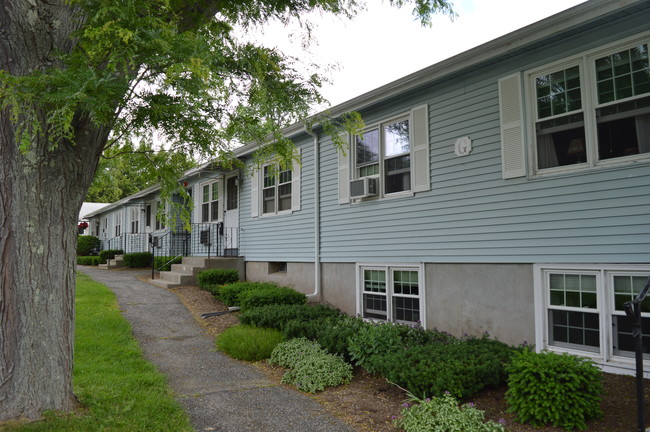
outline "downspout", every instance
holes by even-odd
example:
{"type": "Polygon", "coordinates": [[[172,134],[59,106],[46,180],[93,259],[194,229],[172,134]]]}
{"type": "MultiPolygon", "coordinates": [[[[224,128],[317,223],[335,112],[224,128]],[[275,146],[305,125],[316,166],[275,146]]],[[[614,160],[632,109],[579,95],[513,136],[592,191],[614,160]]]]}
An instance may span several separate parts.
{"type": "Polygon", "coordinates": [[[319,171],[320,160],[319,151],[319,139],[318,135],[312,131],[308,125],[304,125],[304,129],[306,133],[312,136],[314,145],[314,292],[306,295],[309,298],[313,298],[318,299],[320,295],[321,285],[320,241],[320,194],[319,171]]]}

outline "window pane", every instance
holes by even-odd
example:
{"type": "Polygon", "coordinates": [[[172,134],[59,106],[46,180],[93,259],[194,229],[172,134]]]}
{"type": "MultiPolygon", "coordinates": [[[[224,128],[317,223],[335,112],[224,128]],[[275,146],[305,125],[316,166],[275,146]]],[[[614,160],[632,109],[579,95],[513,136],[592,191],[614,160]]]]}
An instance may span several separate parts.
{"type": "Polygon", "coordinates": [[[275,185],[275,177],[273,174],[273,168],[270,166],[265,166],[264,169],[264,188],[270,187],[275,185]]]}
{"type": "Polygon", "coordinates": [[[556,273],[549,275],[549,300],[551,305],[556,306],[560,306],[595,309],[597,308],[596,275],[566,274],[560,274],[556,273]]]}
{"type": "MultiPolygon", "coordinates": [[[[635,299],[643,289],[648,278],[644,276],[613,276],[614,290],[615,310],[620,311],[625,311],[624,303],[635,299]]],[[[642,312],[650,312],[650,297],[646,297],[641,306],[642,312]]]]}
{"type": "Polygon", "coordinates": [[[363,134],[363,139],[357,136],[356,139],[356,162],[358,166],[371,163],[375,163],[379,161],[379,130],[375,129],[375,130],[368,131],[363,134]]]}
{"type": "Polygon", "coordinates": [[[291,198],[292,192],[291,187],[291,183],[283,184],[278,187],[279,194],[278,207],[278,211],[289,210],[291,209],[291,198]]]}
{"type": "Polygon", "coordinates": [[[280,184],[289,183],[292,181],[292,172],[289,168],[289,170],[280,171],[279,176],[279,182],[280,184]]]}
{"type": "Polygon", "coordinates": [[[386,125],[383,130],[384,134],[384,142],[385,156],[388,157],[410,152],[409,129],[409,120],[404,120],[386,125]]]}
{"type": "Polygon", "coordinates": [[[545,75],[536,78],[536,83],[538,118],[541,119],[562,114],[581,109],[581,100],[579,66],[575,66],[568,69],[545,75]]]}
{"type": "Polygon", "coordinates": [[[208,222],[209,220],[209,213],[210,215],[209,209],[210,205],[209,203],[206,203],[202,204],[202,217],[201,221],[204,222],[208,222]]]}
{"type": "Polygon", "coordinates": [[[364,291],[386,293],[386,283],[385,272],[381,270],[364,270],[364,291]]]}
{"type": "Polygon", "coordinates": [[[385,161],[385,194],[406,191],[411,190],[410,154],[405,155],[392,158],[385,161]]]}
{"type": "Polygon", "coordinates": [[[210,204],[211,208],[211,220],[214,221],[218,220],[219,219],[218,210],[218,201],[214,201],[210,204]]]}
{"type": "Polygon", "coordinates": [[[373,318],[387,320],[387,304],[385,295],[369,294],[363,294],[363,317],[368,318],[373,318]]]}
{"type": "Polygon", "coordinates": [[[210,195],[209,192],[209,185],[204,185],[203,188],[202,197],[203,203],[209,202],[210,195]]]}
{"type": "Polygon", "coordinates": [[[599,154],[600,159],[608,159],[650,152],[650,97],[645,97],[607,106],[596,110],[599,154]]]}
{"type": "Polygon", "coordinates": [[[593,351],[600,346],[600,336],[598,314],[592,313],[577,312],[554,310],[549,310],[549,340],[551,345],[561,346],[572,345],[578,345],[593,351]]]}
{"type": "Polygon", "coordinates": [[[393,271],[393,290],[394,294],[413,295],[418,295],[419,291],[419,287],[417,275],[418,275],[418,271],[393,271]]]}
{"type": "Polygon", "coordinates": [[[212,183],[211,187],[212,189],[211,200],[214,201],[219,199],[218,183],[214,182],[216,183],[212,183]]]}
{"type": "Polygon", "coordinates": [[[275,212],[275,188],[263,189],[263,213],[271,213],[275,212]]]}
{"type": "Polygon", "coordinates": [[[601,104],[644,94],[650,92],[650,70],[648,64],[648,50],[647,45],[643,44],[633,48],[615,53],[596,60],[596,71],[598,94],[598,103],[601,104]]]}
{"type": "Polygon", "coordinates": [[[226,195],[227,193],[227,210],[232,210],[238,208],[238,180],[235,176],[230,178],[228,178],[226,186],[227,188],[226,195]]]}
{"type": "MultiPolygon", "coordinates": [[[[618,316],[613,316],[613,342],[614,354],[629,357],[634,357],[635,353],[635,342],[632,334],[633,328],[633,324],[630,319],[625,316],[616,315],[618,316]]],[[[650,359],[650,318],[642,318],[642,337],[643,357],[646,359],[650,359]]]]}
{"type": "Polygon", "coordinates": [[[419,299],[413,298],[393,297],[393,316],[394,320],[407,322],[416,323],[420,321],[419,303],[419,299]]]}
{"type": "Polygon", "coordinates": [[[369,165],[366,165],[358,169],[358,176],[359,178],[378,174],[379,172],[379,164],[373,164],[369,165]]]}
{"type": "Polygon", "coordinates": [[[542,169],[583,163],[587,161],[587,152],[585,142],[584,117],[582,113],[578,113],[536,123],[536,134],[537,158],[538,168],[542,169]]]}

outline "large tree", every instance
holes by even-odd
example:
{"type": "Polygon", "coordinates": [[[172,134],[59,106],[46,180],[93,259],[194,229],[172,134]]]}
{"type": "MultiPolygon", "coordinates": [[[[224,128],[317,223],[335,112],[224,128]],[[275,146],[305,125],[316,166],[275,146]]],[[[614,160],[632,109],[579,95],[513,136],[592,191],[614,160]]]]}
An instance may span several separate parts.
{"type": "MultiPolygon", "coordinates": [[[[362,6],[355,0],[51,0],[7,0],[0,5],[0,420],[39,417],[44,410],[73,411],[76,402],[72,387],[76,229],[77,215],[103,150],[121,140],[150,140],[155,129],[173,151],[192,149],[205,155],[228,154],[230,142],[248,142],[276,137],[282,145],[281,128],[307,114],[310,105],[318,101],[319,75],[302,76],[294,66],[294,60],[257,44],[240,42],[232,28],[258,25],[272,19],[298,20],[313,9],[350,17],[362,6]]],[[[416,16],[426,23],[434,12],[452,13],[447,0],[389,0],[398,7],[410,2],[416,16]]],[[[291,156],[290,146],[279,145],[274,151],[291,156]]]]}

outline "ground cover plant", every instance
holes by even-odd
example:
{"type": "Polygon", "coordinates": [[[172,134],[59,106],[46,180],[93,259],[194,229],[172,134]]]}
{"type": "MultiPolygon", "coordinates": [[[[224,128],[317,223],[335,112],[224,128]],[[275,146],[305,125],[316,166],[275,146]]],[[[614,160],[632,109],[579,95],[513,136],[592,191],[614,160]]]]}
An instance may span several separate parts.
{"type": "Polygon", "coordinates": [[[282,335],[278,330],[272,329],[239,325],[228,328],[216,338],[216,346],[222,351],[234,358],[241,360],[253,362],[268,359],[271,355],[275,347],[283,340],[282,335]]]}
{"type": "Polygon", "coordinates": [[[64,416],[49,412],[43,421],[20,425],[5,425],[2,431],[21,432],[39,432],[43,431],[76,432],[99,431],[148,432],[152,431],[169,432],[192,431],[187,415],[172,396],[163,376],[152,365],[143,358],[141,350],[131,334],[130,326],[120,313],[115,297],[107,288],[84,275],[77,276],[76,312],[74,382],[75,393],[78,397],[80,406],[77,414],[64,416]]]}
{"type": "Polygon", "coordinates": [[[484,412],[475,408],[474,403],[460,404],[451,394],[447,393],[439,397],[428,398],[424,400],[419,399],[411,395],[410,403],[405,403],[399,419],[395,419],[395,424],[406,432],[448,432],[452,431],[465,432],[505,432],[504,426],[501,422],[485,421],[484,412]]]}
{"type": "Polygon", "coordinates": [[[310,341],[305,338],[296,338],[280,344],[273,350],[269,363],[273,365],[277,365],[288,369],[283,376],[282,382],[294,385],[300,390],[311,393],[323,390],[327,388],[349,383],[352,378],[352,367],[340,357],[330,354],[314,341],[310,341]]]}

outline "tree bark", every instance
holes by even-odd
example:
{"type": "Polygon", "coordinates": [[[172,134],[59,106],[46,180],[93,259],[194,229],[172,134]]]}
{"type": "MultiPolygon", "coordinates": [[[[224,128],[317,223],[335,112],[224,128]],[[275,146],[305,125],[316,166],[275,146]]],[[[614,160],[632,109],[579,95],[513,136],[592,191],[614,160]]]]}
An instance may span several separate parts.
{"type": "MultiPolygon", "coordinates": [[[[16,131],[7,108],[0,112],[0,421],[18,418],[38,418],[44,410],[71,411],[75,405],[72,382],[74,319],[76,227],[78,214],[86,191],[93,177],[97,162],[108,137],[108,131],[97,127],[81,116],[75,117],[75,144],[64,142],[52,150],[45,136],[34,137],[29,151],[21,151],[16,140],[16,131]]],[[[22,2],[3,2],[0,8],[0,69],[17,76],[53,66],[55,50],[67,51],[72,48],[70,33],[81,25],[79,17],[73,18],[71,8],[62,1],[26,1],[22,2]]]]}

